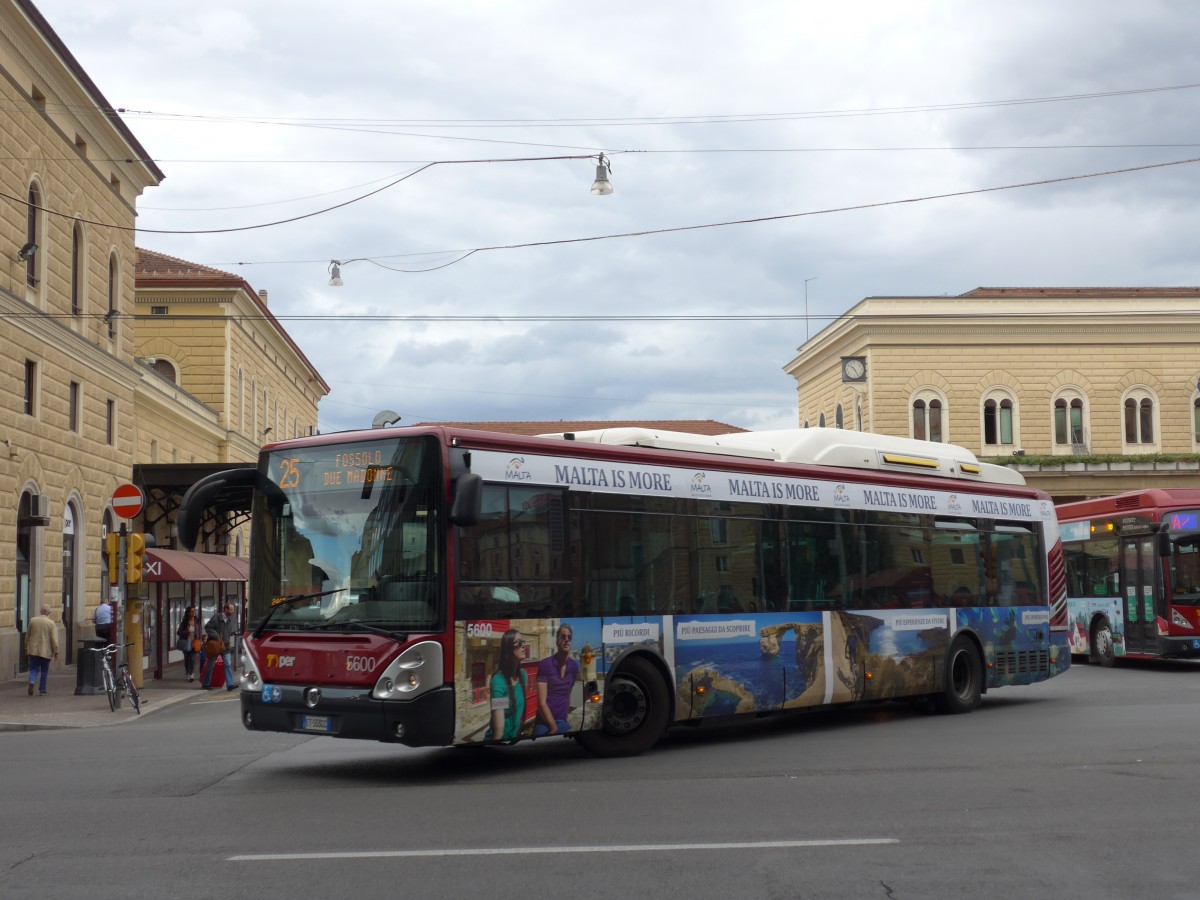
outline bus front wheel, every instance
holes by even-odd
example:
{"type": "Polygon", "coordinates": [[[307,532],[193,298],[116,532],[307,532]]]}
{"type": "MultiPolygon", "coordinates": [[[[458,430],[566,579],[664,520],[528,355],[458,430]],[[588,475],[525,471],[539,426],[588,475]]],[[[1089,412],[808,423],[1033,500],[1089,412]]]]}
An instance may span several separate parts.
{"type": "Polygon", "coordinates": [[[652,747],[664,734],[668,721],[669,694],[663,678],[654,665],[648,661],[637,657],[625,661],[606,686],[599,729],[580,732],[577,740],[588,752],[601,757],[632,756],[641,754],[652,747]]]}
{"type": "Polygon", "coordinates": [[[968,638],[960,636],[953,643],[947,656],[944,689],[930,698],[939,712],[953,714],[967,713],[981,704],[983,681],[983,671],[979,652],[974,642],[968,638]]]}
{"type": "Polygon", "coordinates": [[[1098,663],[1104,667],[1113,667],[1115,663],[1115,646],[1111,626],[1107,618],[1100,618],[1092,628],[1090,643],[1090,651],[1089,662],[1098,663]]]}

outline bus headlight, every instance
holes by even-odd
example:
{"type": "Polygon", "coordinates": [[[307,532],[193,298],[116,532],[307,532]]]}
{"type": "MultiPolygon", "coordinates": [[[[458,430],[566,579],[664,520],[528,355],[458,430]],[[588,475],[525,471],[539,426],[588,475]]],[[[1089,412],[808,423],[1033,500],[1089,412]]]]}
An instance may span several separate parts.
{"type": "Polygon", "coordinates": [[[241,674],[239,681],[241,689],[250,692],[258,692],[261,688],[262,680],[257,668],[252,657],[249,652],[244,652],[241,674]]]}
{"type": "Polygon", "coordinates": [[[382,672],[372,691],[372,698],[381,700],[394,699],[400,696],[415,696],[440,684],[443,666],[442,646],[434,641],[423,641],[402,651],[382,672]]]}

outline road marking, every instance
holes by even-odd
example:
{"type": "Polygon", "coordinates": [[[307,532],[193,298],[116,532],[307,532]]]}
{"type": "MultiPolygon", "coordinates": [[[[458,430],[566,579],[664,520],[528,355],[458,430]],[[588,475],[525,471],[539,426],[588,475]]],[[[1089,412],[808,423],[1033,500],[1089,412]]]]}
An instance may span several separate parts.
{"type": "Polygon", "coordinates": [[[610,853],[684,852],[722,850],[788,849],[899,844],[900,840],[892,838],[845,839],[677,844],[651,844],[637,845],[483,848],[295,853],[263,854],[248,854],[228,857],[226,861],[280,861],[344,859],[425,858],[481,856],[610,853]]]}

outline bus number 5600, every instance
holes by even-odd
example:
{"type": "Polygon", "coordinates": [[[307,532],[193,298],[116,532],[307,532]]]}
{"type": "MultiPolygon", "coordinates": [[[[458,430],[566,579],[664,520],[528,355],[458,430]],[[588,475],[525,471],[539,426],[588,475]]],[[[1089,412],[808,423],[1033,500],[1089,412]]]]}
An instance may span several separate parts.
{"type": "Polygon", "coordinates": [[[377,665],[377,660],[371,657],[363,656],[348,656],[346,659],[346,670],[350,672],[364,672],[369,673],[373,672],[377,665]]]}

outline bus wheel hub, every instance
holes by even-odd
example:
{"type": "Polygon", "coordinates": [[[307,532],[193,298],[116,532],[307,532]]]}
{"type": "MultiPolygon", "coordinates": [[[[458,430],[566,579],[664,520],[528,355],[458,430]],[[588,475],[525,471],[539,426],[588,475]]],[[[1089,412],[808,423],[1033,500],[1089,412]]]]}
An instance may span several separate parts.
{"type": "Polygon", "coordinates": [[[629,732],[638,727],[644,720],[648,709],[647,699],[642,689],[635,683],[626,679],[617,679],[607,693],[604,719],[606,727],[611,731],[620,732],[629,732]]]}

